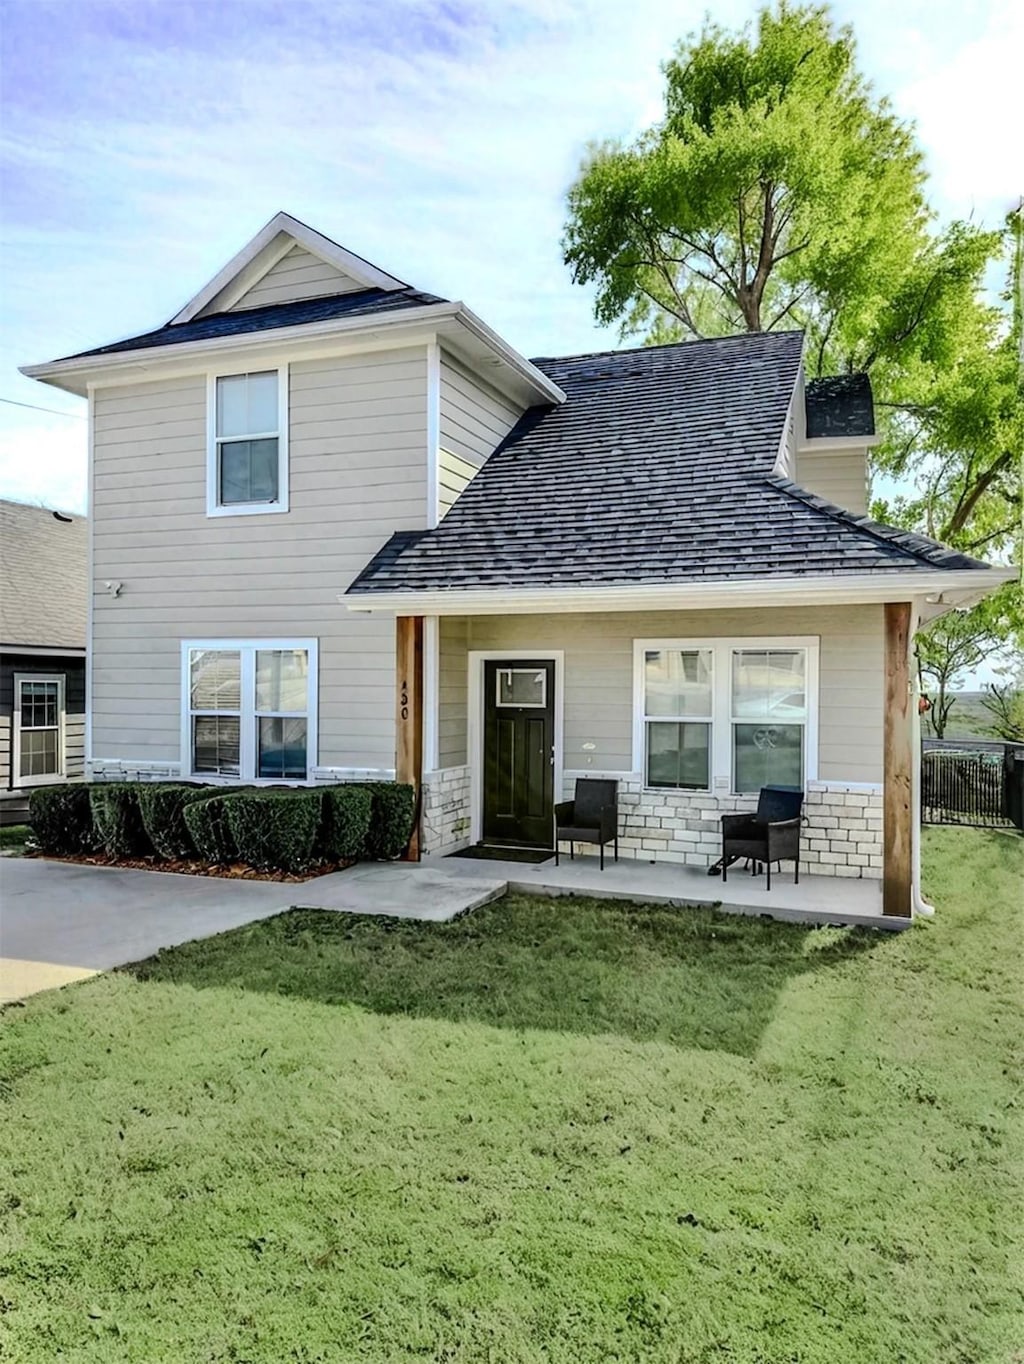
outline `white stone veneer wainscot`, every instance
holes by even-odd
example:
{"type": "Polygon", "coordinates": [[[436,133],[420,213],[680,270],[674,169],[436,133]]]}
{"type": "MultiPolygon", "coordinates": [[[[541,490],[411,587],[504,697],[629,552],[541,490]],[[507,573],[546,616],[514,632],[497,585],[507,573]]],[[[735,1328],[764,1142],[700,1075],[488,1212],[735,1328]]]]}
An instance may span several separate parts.
{"type": "Polygon", "coordinates": [[[470,832],[470,770],[467,765],[440,770],[425,774],[422,786],[422,850],[427,853],[457,850],[468,845],[470,832]]]}
{"type": "MultiPolygon", "coordinates": [[[[572,799],[576,776],[607,776],[619,780],[620,856],[706,867],[716,861],[721,851],[721,814],[756,809],[756,797],[646,789],[634,774],[566,772],[563,798],[572,799]]],[[[876,878],[882,876],[882,796],[880,787],[832,782],[811,782],[805,796],[801,840],[801,867],[815,874],[876,878]]]]}

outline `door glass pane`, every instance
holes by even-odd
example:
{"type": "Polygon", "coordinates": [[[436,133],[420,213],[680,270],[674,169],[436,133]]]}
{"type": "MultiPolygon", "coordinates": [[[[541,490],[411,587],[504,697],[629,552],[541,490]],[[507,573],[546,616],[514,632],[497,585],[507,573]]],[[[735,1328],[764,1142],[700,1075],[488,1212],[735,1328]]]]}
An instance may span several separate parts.
{"type": "Polygon", "coordinates": [[[253,374],[221,377],[217,381],[217,436],[222,437],[244,436],[278,431],[278,374],[272,371],[253,374]]]}
{"type": "Polygon", "coordinates": [[[258,776],[262,778],[305,779],[307,775],[307,722],[305,718],[275,718],[263,717],[258,720],[258,776]]]}
{"type": "Polygon", "coordinates": [[[806,718],[805,650],[739,650],[734,652],[732,684],[733,712],[734,717],[781,721],[806,718]]]}
{"type": "Polygon", "coordinates": [[[757,792],[764,785],[785,785],[803,787],[803,725],[737,724],[733,727],[734,745],[734,784],[736,792],[757,792]]]}
{"type": "Polygon", "coordinates": [[[256,712],[305,711],[307,707],[308,654],[306,650],[259,650],[256,657],[256,712]]]}
{"type": "Polygon", "coordinates": [[[649,716],[678,716],[711,717],[712,655],[710,650],[666,650],[645,650],[645,713],[649,716]]]}
{"type": "Polygon", "coordinates": [[[709,788],[709,765],[710,725],[705,723],[656,721],[647,723],[647,786],[705,790],[709,788]]]}
{"type": "Polygon", "coordinates": [[[237,776],[240,769],[240,723],[238,715],[193,716],[193,772],[237,776]]]}
{"type": "Polygon", "coordinates": [[[543,708],[546,704],[546,689],[547,675],[545,670],[529,669],[501,668],[497,672],[497,692],[496,703],[500,706],[534,707],[543,708]]]}
{"type": "Polygon", "coordinates": [[[21,732],[20,776],[24,777],[57,774],[59,770],[58,757],[58,731],[54,729],[39,729],[21,732]]]}
{"type": "Polygon", "coordinates": [[[220,470],[219,500],[221,505],[231,505],[239,503],[276,501],[278,493],[278,438],[224,442],[219,446],[220,470]]]}
{"type": "Polygon", "coordinates": [[[241,672],[240,653],[236,650],[192,650],[191,655],[191,710],[239,712],[241,701],[241,672]]]}

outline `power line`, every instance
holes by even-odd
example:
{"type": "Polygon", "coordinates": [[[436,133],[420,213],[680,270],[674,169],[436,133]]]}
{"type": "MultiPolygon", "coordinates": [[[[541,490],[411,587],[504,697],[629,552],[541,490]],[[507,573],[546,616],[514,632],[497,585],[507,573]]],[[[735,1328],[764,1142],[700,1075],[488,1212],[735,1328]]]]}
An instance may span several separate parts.
{"type": "Polygon", "coordinates": [[[0,397],[0,403],[4,403],[24,408],[66,417],[83,420],[85,419],[85,414],[81,413],[73,413],[57,409],[53,409],[36,405],[0,397]]]}

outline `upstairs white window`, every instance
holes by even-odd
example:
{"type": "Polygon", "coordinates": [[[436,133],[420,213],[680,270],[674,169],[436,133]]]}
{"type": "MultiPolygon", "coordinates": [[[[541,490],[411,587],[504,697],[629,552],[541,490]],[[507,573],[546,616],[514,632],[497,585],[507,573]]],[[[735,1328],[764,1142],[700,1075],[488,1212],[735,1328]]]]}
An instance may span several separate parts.
{"type": "Polygon", "coordinates": [[[288,503],[287,422],[287,369],[273,370],[211,377],[208,399],[209,442],[207,484],[207,509],[209,515],[234,515],[286,511],[288,503]]]}
{"type": "Polygon", "coordinates": [[[697,791],[727,791],[739,794],[757,793],[765,784],[803,787],[817,776],[817,684],[818,640],[806,638],[635,641],[634,764],[647,787],[697,791]]]}
{"type": "Polygon", "coordinates": [[[305,781],[316,762],[317,668],[317,641],[271,641],[187,641],[182,647],[185,704],[183,718],[183,767],[190,776],[258,781],[305,781]]]}
{"type": "Polygon", "coordinates": [[[64,774],[65,682],[63,675],[14,674],[13,745],[13,785],[23,787],[61,780],[64,774]]]}

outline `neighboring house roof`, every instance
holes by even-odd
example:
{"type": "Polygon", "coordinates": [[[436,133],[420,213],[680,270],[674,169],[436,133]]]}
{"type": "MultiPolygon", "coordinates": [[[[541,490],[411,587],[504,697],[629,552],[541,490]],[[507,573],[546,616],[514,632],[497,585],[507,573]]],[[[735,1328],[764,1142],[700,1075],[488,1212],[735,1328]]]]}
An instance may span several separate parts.
{"type": "Polygon", "coordinates": [[[153,331],[61,358],[69,360],[188,342],[196,342],[328,320],[365,316],[429,306],[449,301],[408,287],[396,290],[371,289],[238,311],[223,312],[181,323],[170,323],[153,331]]]}
{"type": "Polygon", "coordinates": [[[869,377],[865,374],[856,373],[807,380],[805,392],[807,436],[813,438],[872,436],[875,432],[873,396],[869,377]]]}
{"type": "Polygon", "coordinates": [[[88,584],[88,527],[86,518],[10,501],[0,501],[0,642],[6,647],[85,649],[86,640],[88,584]]]}
{"type": "Polygon", "coordinates": [[[395,535],[348,589],[351,594],[625,584],[645,584],[986,567],[921,537],[885,528],[840,509],[774,474],[801,360],[801,332],[752,334],[636,350],[534,360],[568,395],[564,406],[529,410],[466,488],[436,530],[395,535]]]}

